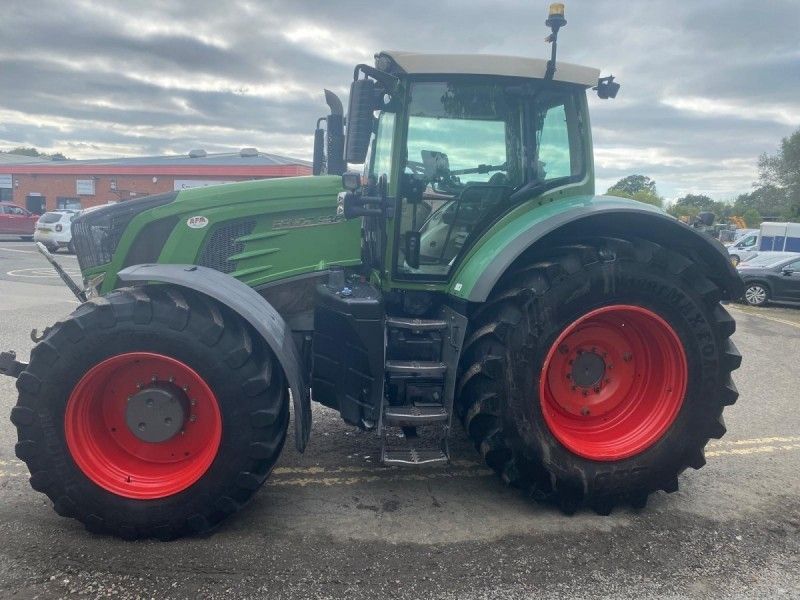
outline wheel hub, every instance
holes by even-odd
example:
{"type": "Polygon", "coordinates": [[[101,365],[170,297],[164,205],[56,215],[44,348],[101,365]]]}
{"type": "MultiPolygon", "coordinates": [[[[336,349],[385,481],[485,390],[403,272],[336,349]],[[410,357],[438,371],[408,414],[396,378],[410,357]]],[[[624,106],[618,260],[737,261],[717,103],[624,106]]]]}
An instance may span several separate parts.
{"type": "Polygon", "coordinates": [[[188,400],[183,392],[176,386],[166,383],[157,383],[145,388],[128,398],[125,415],[126,424],[130,432],[139,440],[149,443],[159,443],[167,441],[179,433],[183,429],[187,414],[188,400]]]}
{"type": "Polygon", "coordinates": [[[605,360],[598,354],[589,350],[589,352],[581,352],[573,362],[571,374],[571,378],[575,385],[585,388],[592,388],[601,383],[606,370],[605,360]]]}
{"type": "Polygon", "coordinates": [[[610,305],[589,311],[568,325],[555,340],[545,358],[539,378],[539,397],[545,422],[552,433],[563,445],[576,454],[594,460],[617,460],[635,455],[652,445],[667,431],[681,408],[687,384],[688,362],[679,336],[662,317],[647,308],[631,305],[610,305]]]}

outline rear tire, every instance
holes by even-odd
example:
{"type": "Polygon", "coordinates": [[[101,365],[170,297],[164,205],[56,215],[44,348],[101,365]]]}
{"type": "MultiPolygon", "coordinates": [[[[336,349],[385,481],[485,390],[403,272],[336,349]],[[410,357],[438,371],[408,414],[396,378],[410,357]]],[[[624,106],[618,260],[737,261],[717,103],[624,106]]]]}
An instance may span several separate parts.
{"type": "MultiPolygon", "coordinates": [[[[720,438],[725,432],[721,410],[735,401],[738,394],[729,373],[740,365],[741,357],[729,338],[736,326],[720,303],[719,289],[688,258],[647,241],[601,238],[588,245],[567,246],[531,257],[527,266],[505,275],[486,304],[474,315],[463,353],[458,388],[458,404],[466,430],[485,460],[506,482],[529,491],[535,499],[552,501],[568,515],[587,505],[600,514],[609,514],[620,502],[643,508],[652,491],[677,491],[679,474],[687,467],[700,468],[705,463],[704,448],[710,438],[720,438]],[[568,377],[572,349],[561,345],[574,326],[588,328],[594,313],[614,310],[617,305],[644,311],[657,326],[655,337],[672,340],[654,361],[635,362],[625,382],[641,392],[639,402],[660,407],[659,396],[672,403],[672,414],[644,415],[628,429],[610,428],[635,413],[623,407],[600,419],[581,408],[572,412],[553,405],[553,397],[566,406],[573,400],[566,395],[577,391],[577,398],[604,398],[605,390],[595,391],[594,385],[561,391],[550,379],[552,357],[563,351],[561,376],[568,377]],[[677,342],[687,358],[667,379],[658,380],[658,363],[672,354],[677,342]],[[664,381],[664,393],[640,384],[644,381],[664,381]],[[599,445],[591,443],[597,430],[606,434],[599,445]],[[673,385],[682,374],[684,388],[673,385]]],[[[627,323],[635,339],[650,327],[633,321],[627,323]]],[[[652,356],[649,343],[639,345],[641,355],[652,356]]],[[[594,337],[608,345],[613,331],[594,337]]],[[[621,374],[619,364],[616,371],[606,370],[612,380],[621,374]]],[[[632,394],[610,395],[627,403],[632,394]]]]}
{"type": "MultiPolygon", "coordinates": [[[[266,344],[235,314],[201,295],[166,286],[122,289],[80,306],[71,316],[53,326],[32,352],[30,363],[18,379],[19,400],[11,415],[18,432],[17,456],[28,464],[31,487],[48,495],[59,514],[79,520],[91,531],[116,535],[127,539],[153,537],[168,539],[209,530],[242,507],[266,480],[284,444],[290,414],[283,373],[266,344]],[[181,430],[162,442],[143,443],[136,435],[126,412],[119,428],[114,427],[114,407],[128,406],[140,387],[130,377],[131,362],[145,354],[161,357],[159,371],[167,371],[175,382],[174,388],[164,372],[152,372],[158,387],[172,389],[185,407],[181,430]],[[171,444],[182,443],[198,430],[190,458],[170,458],[171,444]],[[159,475],[166,461],[182,478],[159,475]],[[180,398],[181,377],[192,381],[180,398]],[[134,476],[117,477],[124,467],[134,476]],[[178,365],[174,373],[168,369],[171,363],[178,365]]],[[[147,390],[152,381],[141,382],[147,390]]]]}

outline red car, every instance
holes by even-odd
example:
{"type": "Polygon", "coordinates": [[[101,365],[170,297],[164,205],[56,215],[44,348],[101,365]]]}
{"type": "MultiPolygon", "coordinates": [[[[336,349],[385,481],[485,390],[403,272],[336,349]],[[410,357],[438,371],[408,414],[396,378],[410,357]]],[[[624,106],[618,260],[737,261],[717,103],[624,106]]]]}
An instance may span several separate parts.
{"type": "Polygon", "coordinates": [[[10,202],[0,202],[0,234],[9,235],[17,235],[28,240],[33,239],[33,236],[38,216],[10,202]]]}

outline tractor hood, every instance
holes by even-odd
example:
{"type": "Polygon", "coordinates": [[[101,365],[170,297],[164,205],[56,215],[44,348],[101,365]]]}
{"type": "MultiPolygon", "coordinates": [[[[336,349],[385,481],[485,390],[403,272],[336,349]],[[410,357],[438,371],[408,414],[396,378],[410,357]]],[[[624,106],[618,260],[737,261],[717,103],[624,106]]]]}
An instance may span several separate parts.
{"type": "Polygon", "coordinates": [[[257,180],[180,191],[129,201],[90,212],[76,220],[73,228],[78,258],[85,281],[103,276],[102,294],[117,286],[116,274],[119,270],[138,264],[198,264],[229,274],[254,287],[276,280],[319,270],[327,270],[330,265],[350,266],[360,262],[359,222],[347,222],[336,213],[338,192],[342,191],[340,176],[325,176],[257,180]]]}

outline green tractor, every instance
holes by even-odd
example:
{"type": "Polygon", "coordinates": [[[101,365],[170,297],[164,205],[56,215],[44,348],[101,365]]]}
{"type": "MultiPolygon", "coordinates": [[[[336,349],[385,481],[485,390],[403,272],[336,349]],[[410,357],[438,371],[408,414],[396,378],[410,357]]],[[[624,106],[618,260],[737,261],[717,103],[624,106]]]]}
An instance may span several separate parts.
{"type": "Polygon", "coordinates": [[[606,515],[617,505],[641,507],[655,490],[676,491],[681,471],[704,466],[704,445],[725,433],[721,412],[738,397],[730,374],[742,361],[731,339],[735,324],[719,301],[739,297],[743,287],[720,244],[652,207],[629,199],[596,196],[586,90],[613,98],[620,86],[594,69],[555,61],[564,6],[554,5],[549,16],[551,59],[384,52],[355,68],[346,119],[341,101],[326,92],[331,114],[319,121],[314,143],[314,176],[238,183],[157,195],[104,207],[74,220],[74,243],[85,283],[81,289],[67,279],[83,302],[73,313],[44,331],[26,365],[5,352],[0,371],[16,377],[20,397],[10,416],[18,431],[17,456],[28,464],[31,487],[48,495],[58,514],[78,519],[91,530],[130,538],[171,538],[209,530],[243,506],[267,479],[285,443],[292,404],[295,448],[303,452],[311,430],[311,399],[338,411],[347,423],[374,432],[383,465],[422,466],[449,462],[448,436],[457,417],[487,464],[507,483],[570,514],[584,506],[606,515]]]}

